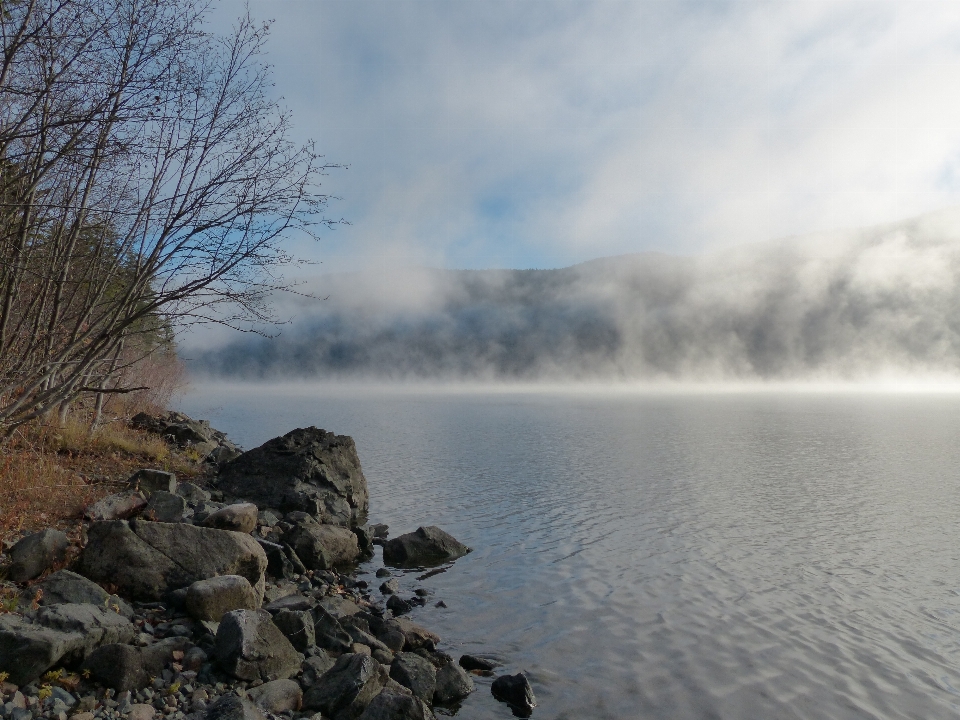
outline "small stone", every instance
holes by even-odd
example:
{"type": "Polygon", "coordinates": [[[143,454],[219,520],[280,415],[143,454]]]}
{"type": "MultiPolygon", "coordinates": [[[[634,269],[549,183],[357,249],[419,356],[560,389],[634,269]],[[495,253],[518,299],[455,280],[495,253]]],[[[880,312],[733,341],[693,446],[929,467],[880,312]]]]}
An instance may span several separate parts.
{"type": "Polygon", "coordinates": [[[154,707],[148,704],[133,704],[128,711],[128,720],[152,720],[155,716],[156,713],[154,707]]]}
{"type": "Polygon", "coordinates": [[[391,577],[391,571],[386,568],[379,568],[376,572],[376,577],[381,578],[387,577],[391,577]]]}
{"type": "Polygon", "coordinates": [[[460,657],[458,662],[461,667],[468,671],[472,671],[476,670],[485,672],[494,670],[498,666],[497,662],[481,657],[465,654],[460,657]]]}
{"type": "Polygon", "coordinates": [[[398,593],[400,589],[398,580],[394,578],[389,580],[385,582],[380,585],[379,589],[381,593],[387,595],[387,594],[392,595],[398,593]]]}

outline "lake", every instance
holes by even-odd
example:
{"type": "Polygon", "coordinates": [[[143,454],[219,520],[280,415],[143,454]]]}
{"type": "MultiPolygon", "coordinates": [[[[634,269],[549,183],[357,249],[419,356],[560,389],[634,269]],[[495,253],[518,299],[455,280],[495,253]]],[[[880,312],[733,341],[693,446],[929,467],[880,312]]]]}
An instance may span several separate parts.
{"type": "MultiPolygon", "coordinates": [[[[420,582],[413,573],[401,579],[404,598],[419,586],[431,591],[430,602],[410,617],[441,635],[446,652],[496,655],[503,672],[526,671],[539,700],[534,719],[608,718],[940,718],[960,715],[960,394],[833,392],[688,392],[387,388],[301,384],[265,385],[199,384],[179,401],[182,411],[211,422],[247,449],[297,427],[312,425],[354,437],[370,490],[370,522],[387,522],[392,536],[426,525],[439,525],[475,549],[445,572],[420,582]]],[[[510,718],[509,709],[491,698],[489,679],[482,679],[456,718],[510,718]]],[[[369,575],[380,565],[377,558],[363,568],[369,575]]]]}

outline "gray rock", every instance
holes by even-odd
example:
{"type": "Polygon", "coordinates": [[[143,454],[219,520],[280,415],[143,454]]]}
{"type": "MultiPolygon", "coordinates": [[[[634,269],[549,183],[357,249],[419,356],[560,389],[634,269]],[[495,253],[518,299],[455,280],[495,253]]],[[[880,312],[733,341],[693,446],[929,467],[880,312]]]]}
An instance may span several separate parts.
{"type": "Polygon", "coordinates": [[[385,582],[380,585],[379,589],[382,594],[393,594],[398,593],[400,589],[398,580],[394,578],[389,580],[385,582]]]}
{"type": "Polygon", "coordinates": [[[384,643],[360,628],[342,623],[341,624],[351,637],[354,643],[358,643],[367,646],[372,650],[380,650],[389,652],[390,650],[384,643]]]}
{"type": "Polygon", "coordinates": [[[207,707],[203,716],[204,720],[266,720],[264,714],[254,703],[247,699],[243,699],[232,693],[223,696],[207,707]]]}
{"type": "Polygon", "coordinates": [[[92,652],[83,663],[83,668],[90,671],[92,677],[120,692],[139,689],[148,686],[154,678],[162,676],[165,665],[172,660],[174,652],[186,650],[190,645],[188,638],[174,637],[162,640],[142,648],[124,644],[116,644],[104,645],[92,652]]]}
{"type": "Polygon", "coordinates": [[[310,686],[316,683],[327,671],[333,667],[335,663],[335,659],[328,654],[325,650],[317,648],[313,652],[314,654],[306,659],[301,666],[302,673],[301,678],[305,686],[310,686]]]}
{"type": "Polygon", "coordinates": [[[100,645],[114,643],[129,643],[137,636],[136,626],[120,614],[92,604],[59,604],[50,606],[41,607],[37,613],[36,623],[45,627],[62,632],[79,634],[84,638],[80,648],[84,656],[100,645]]]}
{"type": "Polygon", "coordinates": [[[12,562],[9,573],[10,579],[16,582],[24,582],[37,577],[45,571],[56,564],[64,561],[69,542],[64,532],[49,528],[27,536],[18,541],[9,552],[12,562]]]}
{"type": "Polygon", "coordinates": [[[187,588],[185,600],[185,608],[194,619],[219,621],[224,613],[232,610],[245,609],[254,610],[259,607],[259,599],[256,591],[246,578],[238,575],[224,575],[197,581],[187,588]]]}
{"type": "Polygon", "coordinates": [[[314,598],[296,594],[291,594],[279,598],[267,604],[264,609],[273,614],[279,613],[284,610],[297,611],[309,610],[316,606],[317,602],[314,598]]]}
{"type": "Polygon", "coordinates": [[[377,578],[390,577],[392,575],[389,569],[385,568],[379,568],[375,574],[377,578]]]}
{"type": "Polygon", "coordinates": [[[452,705],[461,701],[476,689],[473,679],[463,668],[451,662],[437,670],[435,692],[433,702],[442,705],[452,705]]]}
{"type": "Polygon", "coordinates": [[[500,676],[494,680],[491,689],[494,698],[509,705],[514,710],[522,714],[521,716],[529,715],[537,705],[534,693],[526,676],[522,673],[500,676]]]}
{"type": "Polygon", "coordinates": [[[288,678],[300,672],[301,656],[272,621],[270,614],[262,610],[235,610],[225,614],[221,620],[216,637],[216,657],[221,667],[230,674],[240,679],[250,681],[259,680],[264,682],[272,680],[288,678]]]}
{"type": "Polygon", "coordinates": [[[312,610],[315,623],[314,627],[315,643],[319,647],[336,652],[350,652],[353,639],[340,624],[338,620],[329,613],[323,607],[319,606],[312,610]]]}
{"type": "Polygon", "coordinates": [[[410,602],[406,601],[395,595],[391,595],[386,602],[386,608],[392,612],[395,617],[409,612],[413,606],[410,602]]]}
{"type": "Polygon", "coordinates": [[[118,596],[108,594],[102,587],[90,580],[78,574],[68,570],[60,570],[44,579],[38,586],[43,590],[39,602],[41,606],[76,603],[85,603],[108,609],[118,609],[120,614],[129,619],[133,616],[133,609],[118,596]]]}
{"type": "Polygon", "coordinates": [[[186,482],[182,482],[177,485],[176,494],[184,498],[188,505],[195,507],[200,504],[211,500],[211,494],[194,483],[186,482]]]}
{"type": "Polygon", "coordinates": [[[483,672],[488,672],[493,670],[498,667],[498,663],[492,660],[475,656],[464,654],[459,658],[459,665],[466,670],[471,671],[475,670],[483,672]]]}
{"type": "Polygon", "coordinates": [[[128,484],[131,489],[140,491],[146,496],[150,496],[153,492],[162,491],[172,494],[176,492],[177,485],[176,476],[172,473],[156,469],[140,469],[129,478],[128,484]]]}
{"type": "Polygon", "coordinates": [[[414,650],[420,648],[424,648],[431,651],[436,648],[436,644],[440,642],[440,637],[434,633],[406,619],[395,619],[390,622],[389,627],[394,627],[400,630],[404,637],[404,647],[409,650],[414,650]]]}
{"type": "Polygon", "coordinates": [[[360,525],[364,522],[368,507],[367,483],[361,469],[354,442],[351,437],[335,435],[313,427],[294,430],[259,447],[244,453],[221,469],[217,486],[232,496],[245,498],[262,507],[277,508],[284,512],[303,511],[327,523],[348,526],[360,525]]]}
{"type": "Polygon", "coordinates": [[[456,559],[470,553],[471,549],[458,541],[446,532],[435,526],[419,527],[415,532],[404,534],[386,542],[383,548],[383,558],[385,563],[397,566],[429,566],[456,559]]]}
{"type": "Polygon", "coordinates": [[[345,654],[338,659],[333,667],[305,692],[303,703],[305,708],[319,711],[335,720],[352,720],[359,717],[375,696],[380,693],[388,679],[387,671],[369,656],[357,654],[345,654]]]}
{"type": "Polygon", "coordinates": [[[57,663],[63,658],[69,658],[81,652],[84,645],[84,639],[81,634],[74,632],[63,632],[37,625],[18,615],[6,614],[0,616],[0,672],[8,672],[8,680],[17,686],[23,686],[34,680],[57,663]]]}
{"type": "Polygon", "coordinates": [[[320,601],[321,607],[338,620],[347,617],[354,616],[361,612],[360,607],[347,597],[336,595],[324,597],[320,601]]]}
{"type": "Polygon", "coordinates": [[[436,669],[432,663],[415,653],[401,652],[394,659],[390,667],[390,677],[403,686],[409,688],[415,696],[427,703],[432,703],[436,686],[436,669]]]}
{"type": "Polygon", "coordinates": [[[96,523],[88,530],[88,543],[81,556],[79,567],[81,573],[92,580],[114,583],[124,595],[143,600],[159,600],[171,590],[186,587],[199,580],[222,575],[242,575],[254,586],[259,600],[263,595],[266,554],[250,535],[208,528],[201,528],[186,524],[171,524],[133,520],[96,523]]]}
{"type": "Polygon", "coordinates": [[[357,538],[358,546],[362,555],[367,557],[372,556],[374,551],[375,539],[372,529],[368,524],[362,524],[352,528],[353,531],[357,538]]]}
{"type": "Polygon", "coordinates": [[[145,518],[166,523],[175,523],[180,522],[186,509],[186,500],[182,497],[163,490],[155,490],[151,494],[142,514],[145,518]]]}
{"type": "Polygon", "coordinates": [[[207,457],[207,461],[211,461],[219,465],[223,465],[232,461],[241,455],[241,451],[235,448],[223,445],[219,445],[211,451],[207,457]]]}
{"type": "Polygon", "coordinates": [[[203,521],[203,526],[244,533],[251,533],[257,526],[258,509],[256,505],[251,503],[239,503],[229,505],[210,514],[203,521]]]}
{"type": "Polygon", "coordinates": [[[139,491],[130,490],[108,496],[94,503],[87,508],[84,513],[85,518],[93,522],[104,522],[133,517],[141,511],[147,504],[146,496],[139,491]]]}
{"type": "Polygon", "coordinates": [[[268,682],[248,690],[247,695],[257,706],[269,713],[278,714],[287,711],[298,711],[302,704],[303,693],[299,685],[294,680],[282,679],[268,682]]]}
{"type": "Polygon", "coordinates": [[[307,610],[282,610],[273,616],[274,623],[297,650],[304,653],[311,647],[315,646],[315,621],[312,613],[307,610]]]}
{"type": "Polygon", "coordinates": [[[360,558],[360,552],[355,534],[348,529],[328,524],[320,524],[310,515],[300,512],[287,514],[284,520],[294,525],[288,536],[289,543],[298,557],[309,570],[328,570],[335,567],[356,563],[360,558]]]}
{"type": "Polygon", "coordinates": [[[360,716],[359,720],[436,720],[431,710],[423,701],[416,697],[397,693],[385,690],[374,698],[360,716]]]}

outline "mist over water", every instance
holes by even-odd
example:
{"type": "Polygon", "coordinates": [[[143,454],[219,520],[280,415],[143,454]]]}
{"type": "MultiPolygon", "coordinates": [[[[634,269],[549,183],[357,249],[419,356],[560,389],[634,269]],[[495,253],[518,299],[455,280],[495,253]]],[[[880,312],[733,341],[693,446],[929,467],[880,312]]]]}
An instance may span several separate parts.
{"type": "Polygon", "coordinates": [[[328,275],[312,279],[304,289],[329,298],[323,302],[290,296],[277,298],[279,316],[293,318],[274,338],[245,335],[211,348],[206,337],[193,341],[187,351],[192,370],[200,375],[243,378],[355,378],[505,381],[631,380],[652,381],[859,380],[880,377],[955,377],[960,375],[960,211],[951,210],[883,227],[829,233],[734,248],[688,258],[648,253],[600,259],[558,270],[398,270],[392,274],[328,275]]]}
{"type": "MultiPolygon", "coordinates": [[[[393,536],[427,523],[440,525],[476,549],[444,573],[418,583],[413,573],[400,578],[404,596],[423,586],[434,594],[412,619],[438,631],[449,653],[489,653],[501,659],[503,672],[528,671],[540,702],[534,718],[792,719],[939,718],[960,716],[960,595],[955,552],[960,503],[960,393],[722,391],[626,392],[587,386],[533,390],[514,387],[378,388],[294,382],[283,384],[199,384],[181,403],[186,413],[207,418],[248,448],[298,426],[314,425],[353,436],[370,486],[372,521],[388,522],[393,536]]],[[[512,716],[490,696],[489,680],[482,679],[457,716],[463,720],[493,720],[512,716]]],[[[376,560],[364,568],[374,588],[376,560]]]]}

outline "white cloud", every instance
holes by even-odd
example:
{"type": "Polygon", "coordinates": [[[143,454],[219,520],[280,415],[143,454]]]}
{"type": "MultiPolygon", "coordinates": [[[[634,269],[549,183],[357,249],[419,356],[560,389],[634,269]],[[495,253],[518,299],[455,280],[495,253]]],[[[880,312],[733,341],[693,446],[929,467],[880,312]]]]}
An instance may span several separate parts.
{"type": "MultiPolygon", "coordinates": [[[[685,251],[829,228],[883,222],[960,202],[960,4],[953,2],[740,1],[691,3],[635,0],[442,2],[434,0],[262,0],[251,5],[256,15],[277,18],[270,50],[279,86],[305,136],[315,136],[329,159],[351,163],[351,170],[330,177],[328,188],[345,199],[333,209],[354,223],[325,239],[320,251],[329,268],[408,263],[456,266],[557,266],[601,255],[650,249],[685,251]]],[[[218,18],[240,11],[240,2],[227,1],[218,18]]]]}

